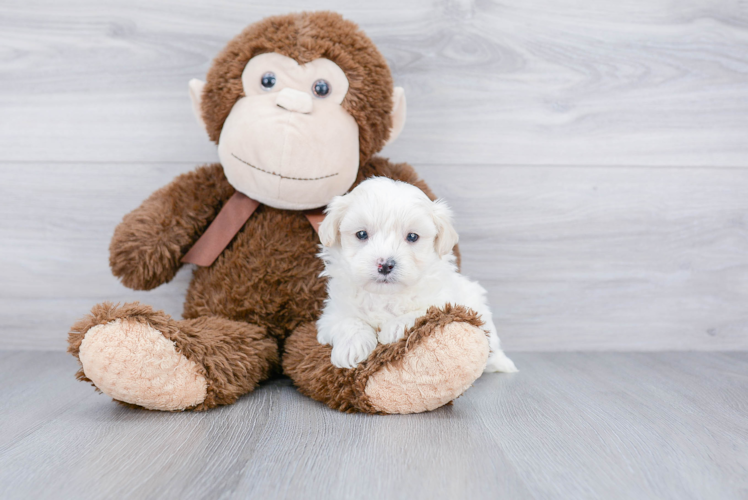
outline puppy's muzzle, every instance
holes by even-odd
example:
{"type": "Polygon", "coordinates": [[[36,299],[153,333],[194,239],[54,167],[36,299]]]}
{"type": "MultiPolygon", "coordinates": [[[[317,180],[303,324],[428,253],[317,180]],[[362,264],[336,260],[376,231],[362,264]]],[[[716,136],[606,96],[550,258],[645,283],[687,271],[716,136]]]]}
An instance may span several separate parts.
{"type": "Polygon", "coordinates": [[[378,261],[377,270],[380,275],[386,276],[390,274],[394,268],[396,264],[395,260],[391,258],[385,260],[381,259],[378,261]]]}

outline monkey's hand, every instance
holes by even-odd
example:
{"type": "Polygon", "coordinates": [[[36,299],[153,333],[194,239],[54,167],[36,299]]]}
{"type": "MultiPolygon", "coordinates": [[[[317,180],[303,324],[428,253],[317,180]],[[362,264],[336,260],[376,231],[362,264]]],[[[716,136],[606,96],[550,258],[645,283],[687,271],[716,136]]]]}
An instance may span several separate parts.
{"type": "Polygon", "coordinates": [[[234,191],[226,179],[220,164],[202,167],[177,177],[173,182],[155,192],[136,209],[124,217],[122,222],[117,226],[110,244],[110,264],[113,274],[121,279],[125,286],[138,290],[150,290],[173,279],[182,264],[180,260],[216,216],[221,207],[234,191]]]}

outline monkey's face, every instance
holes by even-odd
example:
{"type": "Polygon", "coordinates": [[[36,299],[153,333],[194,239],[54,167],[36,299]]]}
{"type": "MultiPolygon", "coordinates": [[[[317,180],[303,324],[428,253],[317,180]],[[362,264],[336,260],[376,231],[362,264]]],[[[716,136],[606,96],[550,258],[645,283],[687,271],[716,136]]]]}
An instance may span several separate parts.
{"type": "Polygon", "coordinates": [[[237,190],[269,206],[297,210],[325,206],[334,196],[344,194],[355,181],[359,164],[359,129],[355,120],[341,105],[348,91],[349,81],[338,65],[327,59],[317,59],[300,66],[294,59],[275,53],[265,53],[252,58],[241,73],[244,96],[236,102],[223,125],[218,144],[219,157],[228,180],[237,190]]]}

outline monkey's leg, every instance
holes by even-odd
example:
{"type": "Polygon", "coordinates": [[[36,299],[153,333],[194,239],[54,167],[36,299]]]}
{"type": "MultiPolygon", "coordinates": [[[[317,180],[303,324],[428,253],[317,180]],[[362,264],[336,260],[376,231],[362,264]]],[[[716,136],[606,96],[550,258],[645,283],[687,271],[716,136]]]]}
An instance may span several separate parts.
{"type": "Polygon", "coordinates": [[[300,327],[286,340],[282,363],[284,372],[291,377],[301,392],[335,409],[348,412],[385,413],[415,413],[433,410],[446,404],[458,397],[483,373],[489,354],[488,336],[480,327],[482,323],[476,314],[461,306],[447,306],[441,309],[432,307],[401,340],[392,344],[379,345],[368,359],[353,369],[336,368],[330,361],[331,347],[317,343],[315,324],[307,324],[300,327]]]}
{"type": "Polygon", "coordinates": [[[240,396],[251,391],[279,367],[277,342],[266,334],[265,328],[216,316],[177,321],[161,311],[154,311],[151,307],[136,302],[117,306],[107,303],[96,305],[89,315],[74,325],[69,334],[69,352],[79,359],[81,367],[76,376],[79,380],[91,382],[97,389],[120,402],[153,410],[176,411],[189,409],[204,410],[220,405],[233,403],[240,396]]]}

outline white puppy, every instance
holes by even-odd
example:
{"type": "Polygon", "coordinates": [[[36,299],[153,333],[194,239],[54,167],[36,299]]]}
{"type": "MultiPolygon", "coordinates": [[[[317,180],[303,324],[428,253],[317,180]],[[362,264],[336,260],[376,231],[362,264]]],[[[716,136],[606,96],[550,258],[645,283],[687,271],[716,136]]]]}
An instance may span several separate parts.
{"type": "Polygon", "coordinates": [[[398,341],[431,306],[441,307],[448,303],[463,305],[479,313],[489,334],[490,355],[485,371],[516,372],[515,364],[502,352],[483,287],[458,273],[452,251],[459,238],[452,225],[450,208],[442,201],[432,202],[421,190],[409,184],[380,177],[366,180],[347,195],[335,197],[327,207],[327,215],[318,232],[324,247],[320,255],[326,266],[323,276],[329,276],[328,296],[321,316],[317,323],[319,343],[333,345],[331,360],[336,367],[351,368],[367,358],[379,342],[385,344],[398,341]]]}

